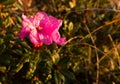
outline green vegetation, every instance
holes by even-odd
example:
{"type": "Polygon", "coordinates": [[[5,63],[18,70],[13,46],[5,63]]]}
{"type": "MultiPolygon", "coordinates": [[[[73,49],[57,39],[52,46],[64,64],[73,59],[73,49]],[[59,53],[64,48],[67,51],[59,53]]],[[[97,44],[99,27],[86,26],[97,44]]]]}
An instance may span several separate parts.
{"type": "Polygon", "coordinates": [[[120,0],[0,0],[0,84],[120,84],[120,9],[120,0]],[[64,46],[60,46],[54,43],[48,46],[44,45],[39,49],[34,49],[28,38],[22,41],[18,38],[17,34],[18,34],[21,28],[22,21],[21,17],[22,13],[26,14],[28,16],[33,15],[39,11],[43,11],[50,15],[63,20],[63,24],[60,30],[61,35],[67,38],[67,42],[64,46]]]}

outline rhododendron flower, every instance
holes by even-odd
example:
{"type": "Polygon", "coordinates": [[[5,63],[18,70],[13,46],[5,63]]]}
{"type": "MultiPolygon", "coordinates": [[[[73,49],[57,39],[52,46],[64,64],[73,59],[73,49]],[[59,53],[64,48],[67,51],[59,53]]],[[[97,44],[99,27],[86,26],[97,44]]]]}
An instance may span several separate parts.
{"type": "Polygon", "coordinates": [[[56,18],[52,16],[48,16],[45,12],[38,12],[34,17],[32,16],[28,18],[28,17],[23,14],[22,15],[22,20],[23,18],[22,24],[22,28],[19,34],[20,39],[22,40],[26,37],[29,37],[31,42],[35,45],[33,46],[40,46],[42,44],[50,45],[53,41],[54,42],[60,45],[64,44],[66,41],[66,39],[65,38],[61,38],[59,31],[59,29],[62,24],[62,20],[58,19],[56,19],[56,18]]]}

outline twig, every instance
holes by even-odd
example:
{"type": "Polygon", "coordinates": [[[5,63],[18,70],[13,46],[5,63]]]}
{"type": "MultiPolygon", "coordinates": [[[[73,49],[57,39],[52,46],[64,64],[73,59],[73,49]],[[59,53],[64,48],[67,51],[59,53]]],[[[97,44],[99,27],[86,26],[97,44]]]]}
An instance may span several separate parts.
{"type": "Polygon", "coordinates": [[[104,52],[98,48],[93,45],[86,43],[80,43],[80,45],[85,45],[95,49],[104,55],[106,53],[104,52]]]}
{"type": "MultiPolygon", "coordinates": [[[[105,53],[107,54],[105,54],[100,58],[98,62],[100,63],[105,57],[109,57],[109,53],[110,55],[114,50],[114,48],[113,48],[107,52],[105,53]]],[[[115,48],[119,48],[120,46],[120,45],[115,45],[115,48]]],[[[97,66],[97,63],[96,64],[97,66]]]]}
{"type": "MultiPolygon", "coordinates": [[[[57,52],[59,53],[62,48],[66,45],[72,41],[76,39],[81,38],[80,41],[80,42],[85,39],[91,36],[88,34],[87,35],[83,37],[81,36],[76,36],[69,39],[64,45],[59,48],[57,52]]],[[[105,24],[97,28],[90,33],[93,34],[98,31],[102,29],[106,26],[111,25],[111,24],[116,23],[120,21],[119,17],[118,19],[113,20],[109,22],[105,22],[105,24]]],[[[106,28],[107,28],[108,27],[106,27],[106,28]]]]}
{"type": "Polygon", "coordinates": [[[95,42],[91,33],[86,23],[85,22],[85,26],[90,36],[92,42],[95,47],[95,52],[96,56],[97,66],[96,79],[96,84],[99,84],[99,65],[98,60],[99,62],[98,52],[96,48],[97,48],[95,42]]]}
{"type": "Polygon", "coordinates": [[[116,47],[114,42],[110,34],[108,36],[114,48],[115,52],[115,56],[117,56],[119,65],[120,67],[120,59],[119,55],[118,50],[116,47]]]}
{"type": "MultiPolygon", "coordinates": [[[[92,34],[102,29],[106,26],[111,25],[111,24],[116,23],[120,21],[120,18],[113,20],[109,22],[105,22],[105,24],[97,28],[94,28],[96,29],[92,31],[91,34],[92,34]]],[[[90,35],[88,34],[79,41],[81,41],[85,39],[86,38],[90,37],[90,35]]],[[[106,27],[106,28],[107,28],[108,27],[106,27]]]]}
{"type": "Polygon", "coordinates": [[[76,10],[76,12],[87,11],[99,11],[112,12],[120,12],[120,10],[115,9],[103,8],[81,8],[83,9],[76,10]]]}
{"type": "Polygon", "coordinates": [[[77,36],[73,37],[70,39],[63,45],[58,49],[57,53],[59,53],[63,47],[72,41],[79,38],[83,38],[80,36],[77,36]]]}

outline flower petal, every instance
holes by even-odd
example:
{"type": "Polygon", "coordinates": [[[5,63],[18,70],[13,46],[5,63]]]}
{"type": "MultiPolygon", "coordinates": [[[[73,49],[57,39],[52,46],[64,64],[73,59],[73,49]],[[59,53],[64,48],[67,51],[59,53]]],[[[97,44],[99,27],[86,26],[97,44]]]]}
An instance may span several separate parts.
{"type": "Polygon", "coordinates": [[[62,27],[62,20],[56,19],[55,17],[51,16],[49,16],[50,24],[49,23],[51,30],[52,33],[54,30],[58,31],[60,27],[61,25],[62,27]]]}
{"type": "Polygon", "coordinates": [[[46,34],[45,32],[41,32],[40,34],[39,32],[39,37],[41,41],[42,42],[47,45],[50,45],[52,42],[52,37],[51,36],[46,34]]]}
{"type": "Polygon", "coordinates": [[[35,16],[33,22],[34,26],[37,28],[40,24],[41,19],[43,19],[44,14],[42,12],[38,12],[35,16]]]}
{"type": "Polygon", "coordinates": [[[31,42],[35,45],[39,45],[39,43],[41,43],[40,39],[39,39],[37,31],[33,30],[32,30],[29,35],[30,39],[31,42]]]}
{"type": "Polygon", "coordinates": [[[23,14],[22,15],[23,22],[22,23],[22,28],[19,34],[19,36],[22,40],[23,39],[28,36],[29,36],[30,40],[34,45],[35,46],[40,46],[42,44],[50,45],[53,41],[58,44],[61,45],[65,43],[66,41],[66,39],[65,38],[61,38],[60,33],[58,31],[60,27],[62,24],[62,20],[56,18],[52,16],[48,16],[45,12],[38,12],[34,17],[30,16],[32,17],[28,18],[23,14]]]}
{"type": "MultiPolygon", "coordinates": [[[[30,20],[23,14],[22,15],[22,20],[23,18],[22,24],[22,28],[19,34],[18,35],[20,38],[22,40],[29,35],[29,34],[32,29],[36,29],[35,28],[30,20]]],[[[31,17],[31,19],[32,19],[32,18],[31,17]]]]}
{"type": "Polygon", "coordinates": [[[40,26],[43,27],[43,31],[44,31],[48,34],[50,34],[54,31],[58,30],[59,28],[62,24],[62,20],[59,20],[53,17],[54,16],[48,16],[45,12],[44,14],[43,12],[44,16],[40,23],[40,26]]]}
{"type": "Polygon", "coordinates": [[[53,41],[58,44],[60,45],[65,44],[66,40],[66,38],[61,38],[59,32],[54,32],[52,35],[53,41]]]}

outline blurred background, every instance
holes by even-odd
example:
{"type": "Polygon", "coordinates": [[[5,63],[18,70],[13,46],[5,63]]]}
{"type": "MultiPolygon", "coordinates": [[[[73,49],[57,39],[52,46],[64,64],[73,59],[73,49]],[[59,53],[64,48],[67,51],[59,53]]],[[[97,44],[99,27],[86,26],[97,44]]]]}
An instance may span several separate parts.
{"type": "Polygon", "coordinates": [[[120,0],[0,0],[0,84],[120,84],[120,9],[120,0]],[[59,31],[63,37],[66,37],[67,41],[66,45],[60,46],[54,43],[48,46],[44,45],[39,49],[34,49],[28,38],[22,41],[17,36],[20,30],[22,25],[22,21],[21,16],[23,12],[27,17],[34,15],[39,11],[43,11],[50,15],[63,20],[63,24],[59,31]]]}

